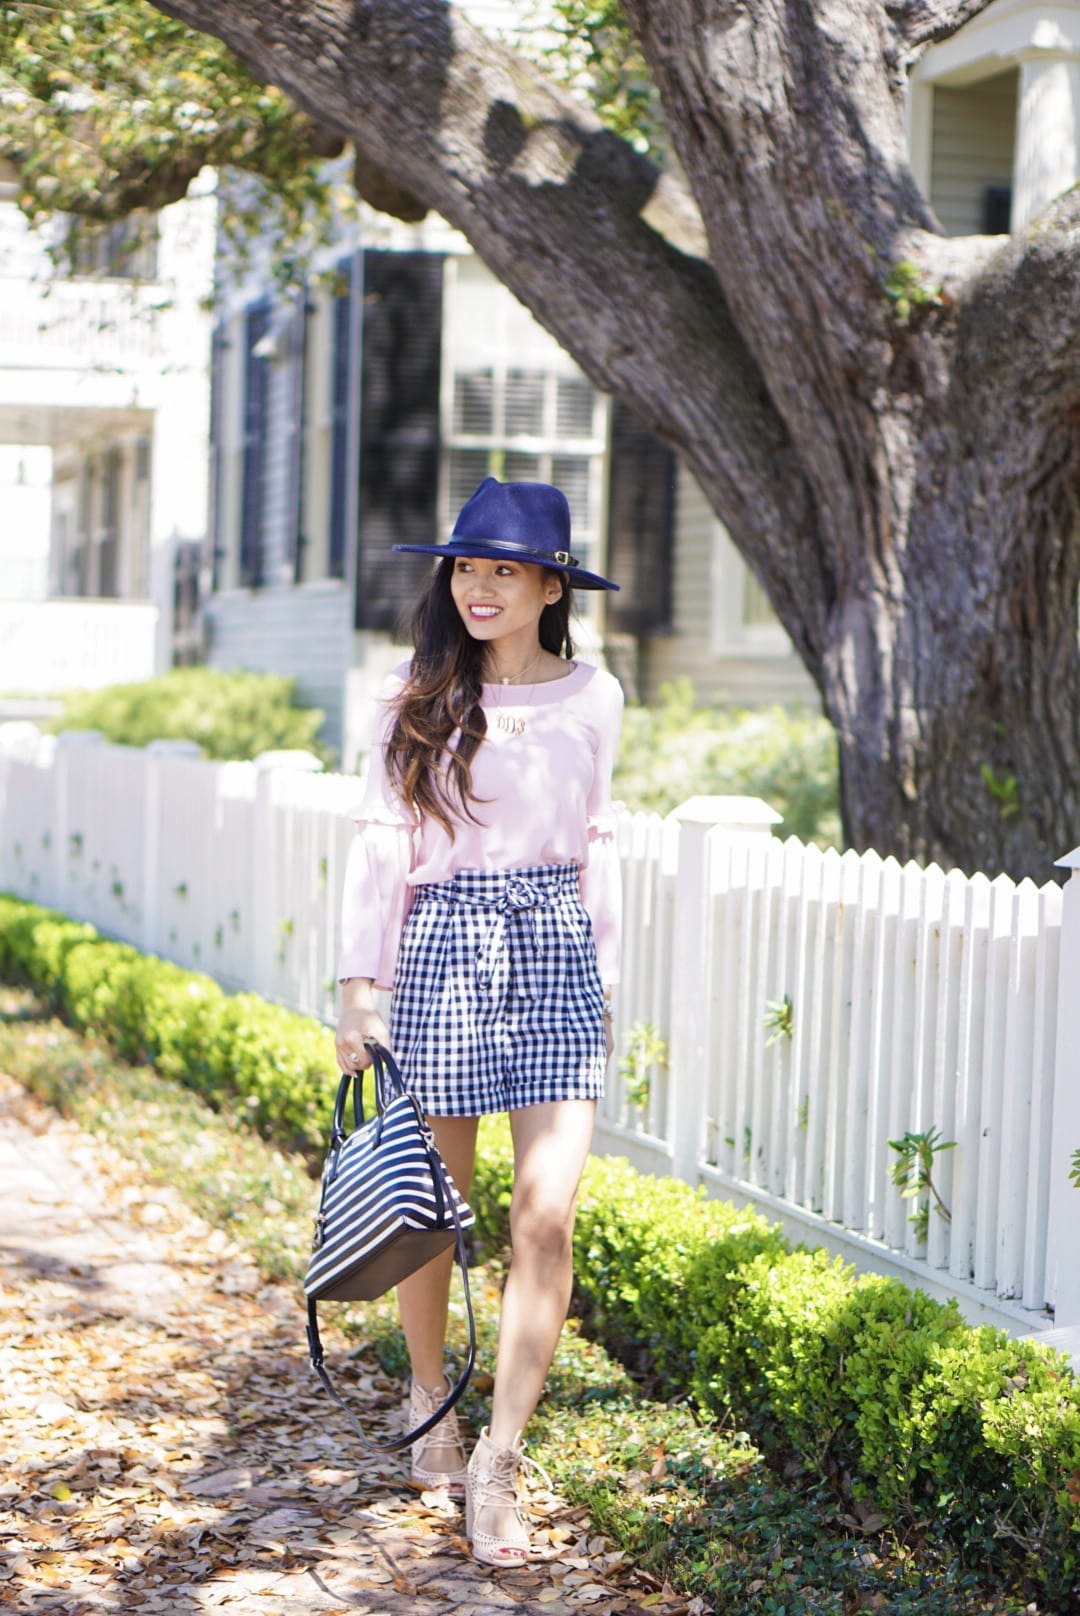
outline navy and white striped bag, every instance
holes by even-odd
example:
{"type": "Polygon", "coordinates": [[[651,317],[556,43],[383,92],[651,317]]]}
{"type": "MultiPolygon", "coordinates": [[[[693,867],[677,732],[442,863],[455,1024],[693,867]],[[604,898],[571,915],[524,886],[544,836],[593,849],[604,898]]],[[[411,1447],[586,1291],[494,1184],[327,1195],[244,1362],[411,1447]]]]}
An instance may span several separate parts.
{"type": "Polygon", "coordinates": [[[405,1088],[393,1055],[379,1044],[370,1042],[376,1085],[376,1116],[363,1120],[362,1073],[342,1073],[334,1110],[330,1147],[324,1166],[312,1250],[304,1285],[308,1308],[308,1341],[312,1365],[331,1398],[353,1418],[331,1384],[325,1370],[316,1314],[318,1300],[374,1300],[450,1246],[455,1246],[464,1287],[470,1342],[465,1368],[439,1411],[402,1437],[385,1443],[373,1443],[354,1425],[366,1445],[379,1451],[396,1451],[411,1444],[437,1423],[461,1395],[472,1371],[475,1354],[475,1331],[468,1281],[464,1231],[474,1223],[474,1215],[449,1176],[418,1101],[405,1088]],[[353,1131],[345,1133],[345,1116],[350,1084],[353,1091],[353,1131]]]}

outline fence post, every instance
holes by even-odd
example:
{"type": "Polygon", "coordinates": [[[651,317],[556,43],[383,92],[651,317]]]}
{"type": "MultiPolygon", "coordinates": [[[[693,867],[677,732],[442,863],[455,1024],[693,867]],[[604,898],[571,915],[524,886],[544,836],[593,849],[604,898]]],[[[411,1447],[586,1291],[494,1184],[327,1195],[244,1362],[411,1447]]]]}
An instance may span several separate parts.
{"type": "Polygon", "coordinates": [[[711,986],[707,976],[711,968],[710,922],[711,885],[707,863],[707,839],[711,831],[722,826],[725,837],[742,840],[768,838],[781,817],[760,798],[696,796],[676,808],[670,817],[679,823],[673,925],[670,1062],[672,1172],[676,1178],[695,1185],[698,1178],[707,1085],[704,1079],[707,1061],[707,1002],[711,986]]]}
{"type": "Polygon", "coordinates": [[[81,856],[84,846],[77,825],[81,820],[75,806],[72,773],[78,768],[73,760],[76,753],[90,747],[106,745],[104,736],[97,730],[65,731],[58,733],[54,758],[54,845],[55,899],[57,907],[72,918],[85,919],[82,889],[72,890],[77,869],[83,868],[81,856]]]}
{"type": "Polygon", "coordinates": [[[169,757],[200,758],[203,752],[196,742],[185,739],[156,739],[144,748],[145,785],[143,841],[141,879],[141,948],[148,953],[167,953],[159,933],[160,921],[162,822],[162,760],[169,757]]]}
{"type": "Polygon", "coordinates": [[[250,984],[256,992],[272,998],[277,977],[276,956],[282,889],[289,875],[279,867],[275,780],[280,771],[314,773],[323,770],[322,762],[309,752],[301,750],[277,750],[260,753],[254,760],[256,775],[252,852],[254,876],[251,954],[249,960],[251,975],[250,984]]]}
{"type": "Polygon", "coordinates": [[[1080,1326],[1080,1239],[1076,1233],[1080,1220],[1080,1190],[1068,1178],[1073,1154],[1080,1149],[1080,1020],[1075,1003],[1080,976],[1080,846],[1055,863],[1071,871],[1063,895],[1058,982],[1057,1019],[1051,1145],[1048,1244],[1048,1292],[1054,1303],[1056,1329],[1080,1326]]]}

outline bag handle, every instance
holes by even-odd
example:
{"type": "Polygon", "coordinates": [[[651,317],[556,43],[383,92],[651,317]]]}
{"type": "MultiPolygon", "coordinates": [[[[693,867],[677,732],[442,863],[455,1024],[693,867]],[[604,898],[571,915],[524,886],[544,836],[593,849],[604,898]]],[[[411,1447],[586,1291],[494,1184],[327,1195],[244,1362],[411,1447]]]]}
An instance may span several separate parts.
{"type": "MultiPolygon", "coordinates": [[[[385,1442],[376,1442],[367,1436],[351,1410],[334,1388],[324,1365],[324,1353],[319,1333],[314,1298],[308,1300],[307,1335],[311,1365],[328,1395],[345,1414],[363,1445],[372,1452],[387,1453],[402,1451],[434,1428],[454,1406],[464,1392],[475,1366],[476,1346],[476,1329],[469,1284],[465,1237],[454,1195],[433,1135],[425,1118],[421,1123],[436,1189],[441,1193],[454,1227],[456,1258],[463,1285],[469,1335],[468,1351],[463,1369],[437,1411],[404,1435],[385,1442]]],[[[385,1085],[400,1094],[407,1091],[393,1055],[375,1040],[366,1040],[375,1069],[377,1096],[382,1096],[385,1085]]],[[[334,1136],[344,1138],[343,1119],[349,1081],[359,1084],[360,1074],[343,1074],[334,1115],[334,1136]]]]}
{"type": "MultiPolygon", "coordinates": [[[[371,1054],[375,1080],[376,1110],[381,1114],[391,1099],[403,1096],[407,1091],[399,1068],[391,1053],[373,1039],[364,1039],[371,1054]]],[[[345,1113],[350,1083],[353,1091],[353,1129],[359,1129],[366,1121],[363,1103],[363,1070],[342,1072],[334,1107],[331,1131],[332,1142],[340,1144],[346,1138],[345,1113]]]]}

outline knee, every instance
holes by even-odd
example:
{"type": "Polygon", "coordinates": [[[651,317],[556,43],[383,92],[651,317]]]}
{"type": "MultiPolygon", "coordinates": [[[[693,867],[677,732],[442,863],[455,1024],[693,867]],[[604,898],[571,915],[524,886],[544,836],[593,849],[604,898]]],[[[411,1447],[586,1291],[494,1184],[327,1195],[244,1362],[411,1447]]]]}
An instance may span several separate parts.
{"type": "Polygon", "coordinates": [[[515,1190],[510,1209],[511,1246],[514,1252],[528,1250],[534,1255],[549,1260],[564,1260],[571,1254],[575,1203],[545,1194],[541,1189],[520,1194],[515,1190]]]}

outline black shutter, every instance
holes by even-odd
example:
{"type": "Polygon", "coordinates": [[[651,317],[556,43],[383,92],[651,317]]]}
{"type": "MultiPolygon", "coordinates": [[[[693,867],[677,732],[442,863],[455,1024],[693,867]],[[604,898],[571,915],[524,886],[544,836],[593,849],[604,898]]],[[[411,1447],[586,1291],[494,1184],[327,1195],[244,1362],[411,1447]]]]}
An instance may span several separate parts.
{"type": "Polygon", "coordinates": [[[224,323],[219,322],[214,328],[211,341],[211,373],[209,439],[210,459],[209,496],[209,535],[212,590],[220,587],[222,565],[225,555],[224,515],[223,510],[224,454],[223,427],[225,403],[224,391],[225,361],[227,342],[224,323]]]}
{"type": "Polygon", "coordinates": [[[369,249],[364,256],[356,627],[393,632],[398,629],[432,569],[430,557],[393,555],[393,544],[438,542],[437,512],[443,261],[440,255],[420,252],[395,253],[369,249]]]}
{"type": "Polygon", "coordinates": [[[268,361],[253,351],[268,331],[270,316],[270,301],[266,299],[251,306],[245,315],[244,420],[240,539],[240,584],[249,587],[258,587],[262,582],[263,553],[264,475],[268,389],[268,361]]]}
{"type": "Polygon", "coordinates": [[[350,407],[353,360],[352,352],[353,260],[347,258],[338,263],[339,290],[332,303],[333,350],[331,414],[332,426],[328,552],[328,576],[339,579],[344,577],[347,533],[350,448],[350,407]]]}
{"type": "Polygon", "coordinates": [[[607,598],[607,623],[613,631],[638,635],[670,632],[672,624],[672,571],[674,532],[676,460],[674,452],[637,421],[627,406],[617,399],[612,404],[608,537],[606,573],[622,587],[607,598]]]}
{"type": "Polygon", "coordinates": [[[1011,229],[1012,191],[1011,186],[991,186],[986,188],[984,195],[983,218],[983,233],[987,235],[996,235],[1009,234],[1011,229]]]}
{"type": "Polygon", "coordinates": [[[309,310],[306,286],[302,286],[289,326],[289,396],[287,434],[288,497],[287,510],[287,554],[295,582],[302,582],[307,542],[304,527],[306,425],[306,384],[308,317],[309,310]]]}

